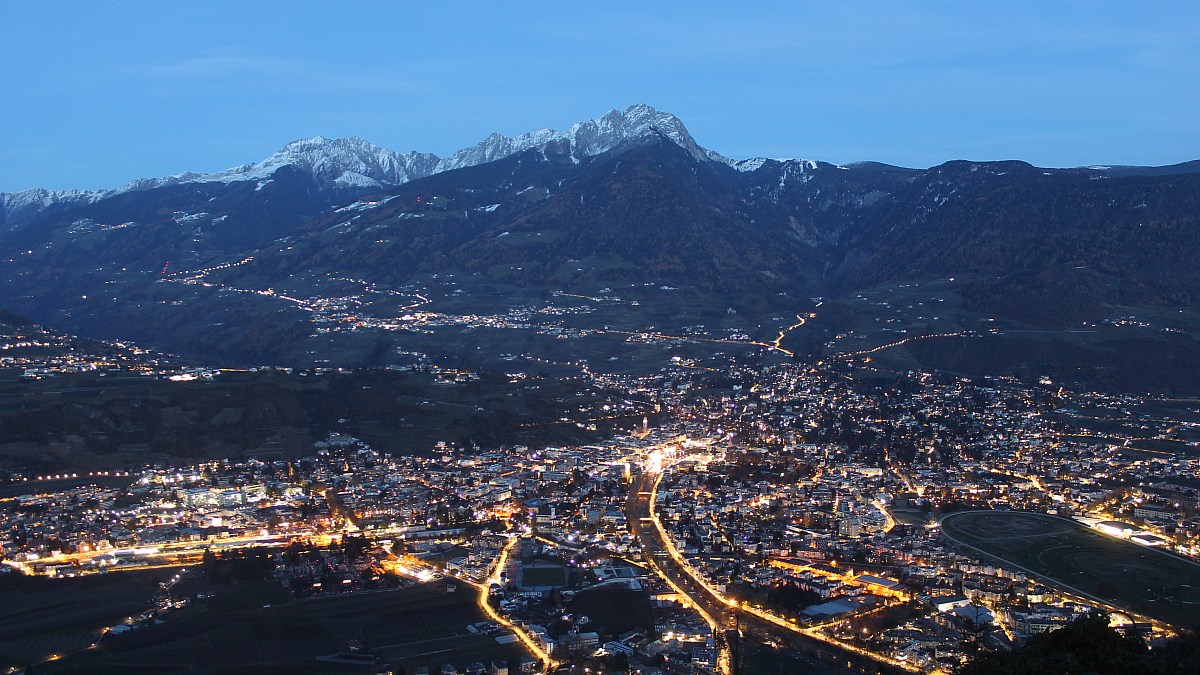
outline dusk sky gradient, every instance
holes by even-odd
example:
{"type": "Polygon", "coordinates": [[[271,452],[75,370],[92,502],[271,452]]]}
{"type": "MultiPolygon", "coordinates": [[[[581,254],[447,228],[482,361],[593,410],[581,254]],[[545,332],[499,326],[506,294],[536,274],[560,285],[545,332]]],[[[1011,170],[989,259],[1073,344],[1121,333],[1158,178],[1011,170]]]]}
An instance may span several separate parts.
{"type": "Polygon", "coordinates": [[[18,2],[0,0],[5,35],[0,44],[1,122],[7,139],[0,149],[0,192],[36,187],[97,189],[188,170],[214,171],[262,159],[289,141],[307,136],[357,136],[393,150],[447,154],[497,131],[511,136],[542,127],[559,129],[641,101],[679,116],[700,144],[730,157],[800,157],[843,163],[866,159],[923,168],[953,159],[1022,159],[1038,165],[1168,164],[1200,158],[1200,1],[984,2],[447,2],[18,2]]]}

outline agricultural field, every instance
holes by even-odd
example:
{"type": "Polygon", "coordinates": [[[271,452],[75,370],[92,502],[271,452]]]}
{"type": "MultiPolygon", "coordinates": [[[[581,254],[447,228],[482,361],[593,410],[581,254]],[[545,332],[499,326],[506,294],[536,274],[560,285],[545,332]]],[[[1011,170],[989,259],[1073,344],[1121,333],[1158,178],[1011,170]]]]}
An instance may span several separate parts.
{"type": "Polygon", "coordinates": [[[1200,566],[1183,558],[1099,533],[1067,520],[1041,514],[1022,512],[971,511],[950,514],[941,520],[942,530],[950,539],[996,559],[1013,564],[1068,588],[1177,626],[1194,629],[1198,626],[1196,609],[1200,607],[1200,566]]]}
{"type": "MultiPolygon", "coordinates": [[[[439,441],[493,445],[519,443],[538,445],[586,442],[598,434],[573,424],[576,417],[587,417],[615,401],[615,396],[579,379],[568,380],[564,372],[542,372],[542,366],[505,364],[507,368],[528,373],[528,379],[514,379],[499,371],[484,372],[478,381],[442,385],[433,374],[373,370],[317,375],[275,372],[223,373],[211,382],[173,382],[141,376],[111,376],[100,373],[71,374],[34,382],[0,382],[0,467],[26,470],[33,474],[136,468],[145,464],[246,456],[270,459],[311,455],[314,443],[334,428],[363,439],[380,451],[401,454],[425,454],[439,441]]],[[[639,405],[636,420],[650,408],[639,405]]]]}
{"type": "MultiPolygon", "coordinates": [[[[395,590],[316,598],[282,604],[256,604],[263,590],[254,584],[246,585],[247,602],[202,603],[167,617],[165,622],[101,641],[99,647],[68,658],[38,664],[37,672],[78,674],[143,672],[260,673],[316,674],[321,673],[374,673],[381,666],[412,668],[423,665],[435,672],[446,662],[463,669],[470,663],[515,660],[527,654],[519,644],[498,645],[495,638],[509,631],[499,630],[472,632],[466,626],[488,620],[477,604],[478,594],[474,588],[457,582],[436,582],[395,590]],[[377,657],[377,666],[322,663],[315,659],[345,650],[351,642],[363,645],[363,652],[377,657]]],[[[228,593],[236,597],[242,589],[234,586],[228,593]]]]}
{"type": "Polygon", "coordinates": [[[138,571],[64,579],[30,577],[14,572],[0,573],[0,669],[23,666],[89,648],[98,641],[100,631],[135,616],[152,607],[158,580],[166,576],[161,570],[153,571],[138,571]]]}

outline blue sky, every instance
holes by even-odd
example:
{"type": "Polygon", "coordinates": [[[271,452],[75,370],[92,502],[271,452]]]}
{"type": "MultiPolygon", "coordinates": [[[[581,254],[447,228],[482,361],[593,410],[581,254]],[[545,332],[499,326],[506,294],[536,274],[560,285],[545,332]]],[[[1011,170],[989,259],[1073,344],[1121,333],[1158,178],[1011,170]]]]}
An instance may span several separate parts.
{"type": "Polygon", "coordinates": [[[94,189],[187,170],[212,171],[260,159],[297,137],[356,135],[393,150],[449,153],[497,131],[511,135],[543,127],[560,128],[639,101],[678,115],[701,144],[731,157],[802,157],[837,162],[875,160],[921,168],[952,159],[1023,159],[1039,165],[1166,164],[1200,158],[1200,2],[1188,1],[826,2],[436,2],[23,2],[0,0],[5,36],[0,43],[0,130],[0,192],[34,187],[94,189]]]}

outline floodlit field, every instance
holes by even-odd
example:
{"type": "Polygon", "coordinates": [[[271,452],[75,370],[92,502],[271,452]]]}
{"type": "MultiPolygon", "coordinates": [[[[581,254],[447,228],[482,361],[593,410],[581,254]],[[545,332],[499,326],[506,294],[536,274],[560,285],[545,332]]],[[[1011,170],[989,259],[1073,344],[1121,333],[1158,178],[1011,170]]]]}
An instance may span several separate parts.
{"type": "Polygon", "coordinates": [[[1067,520],[1041,514],[1021,512],[971,511],[951,514],[942,519],[942,529],[950,539],[1074,589],[1175,625],[1194,628],[1198,625],[1196,610],[1200,608],[1200,565],[1166,553],[1103,535],[1067,520]]]}

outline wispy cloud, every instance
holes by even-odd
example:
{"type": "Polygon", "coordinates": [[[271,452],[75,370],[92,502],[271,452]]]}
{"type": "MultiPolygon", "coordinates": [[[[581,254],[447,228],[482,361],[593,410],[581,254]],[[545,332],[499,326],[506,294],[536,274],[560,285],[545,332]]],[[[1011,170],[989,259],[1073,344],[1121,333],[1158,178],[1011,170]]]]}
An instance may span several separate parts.
{"type": "Polygon", "coordinates": [[[172,63],[148,65],[135,70],[139,73],[152,76],[175,77],[222,77],[234,75],[276,75],[301,71],[309,68],[310,64],[290,59],[232,54],[211,54],[186,59],[172,63]]]}
{"type": "Polygon", "coordinates": [[[295,93],[354,93],[414,91],[422,86],[422,78],[411,70],[358,67],[351,70],[342,66],[321,62],[260,55],[249,53],[212,52],[167,63],[145,65],[130,69],[133,76],[150,80],[159,84],[180,81],[196,84],[210,83],[252,85],[268,90],[295,93]]]}

